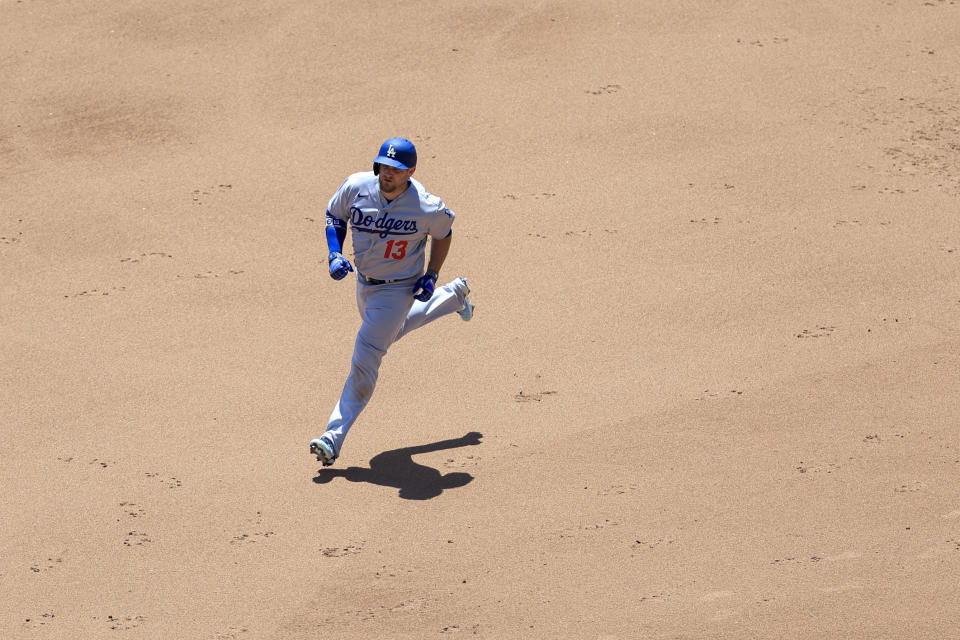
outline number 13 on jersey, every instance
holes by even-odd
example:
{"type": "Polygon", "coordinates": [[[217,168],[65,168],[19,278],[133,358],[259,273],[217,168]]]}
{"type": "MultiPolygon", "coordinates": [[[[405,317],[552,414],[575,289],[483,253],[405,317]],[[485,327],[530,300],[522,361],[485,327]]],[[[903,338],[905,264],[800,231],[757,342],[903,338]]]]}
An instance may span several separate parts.
{"type": "Polygon", "coordinates": [[[384,258],[389,259],[402,260],[405,256],[408,242],[403,240],[397,241],[393,240],[389,240],[386,245],[386,249],[384,254],[384,258]]]}

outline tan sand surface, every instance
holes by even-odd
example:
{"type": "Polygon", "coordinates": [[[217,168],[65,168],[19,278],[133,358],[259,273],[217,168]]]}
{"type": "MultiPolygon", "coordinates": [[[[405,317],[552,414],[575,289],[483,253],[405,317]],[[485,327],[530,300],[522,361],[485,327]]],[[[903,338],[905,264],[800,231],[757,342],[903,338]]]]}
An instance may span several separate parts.
{"type": "Polygon", "coordinates": [[[960,0],[812,2],[599,0],[189,1],[0,0],[0,639],[150,638],[218,640],[360,638],[960,638],[960,0]],[[440,280],[468,276],[478,312],[468,325],[453,315],[397,343],[384,361],[379,387],[333,468],[321,469],[306,447],[321,431],[343,384],[358,323],[352,283],[327,277],[322,223],[326,201],[348,173],[367,169],[382,139],[409,136],[421,152],[417,176],[457,212],[453,247],[440,280]]]}

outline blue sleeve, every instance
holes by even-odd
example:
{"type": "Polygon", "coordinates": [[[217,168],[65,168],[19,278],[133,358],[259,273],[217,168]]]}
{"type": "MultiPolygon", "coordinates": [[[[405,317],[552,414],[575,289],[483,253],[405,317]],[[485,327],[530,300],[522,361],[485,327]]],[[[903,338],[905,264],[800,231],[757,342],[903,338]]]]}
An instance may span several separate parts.
{"type": "Polygon", "coordinates": [[[333,252],[342,253],[342,246],[346,236],[347,227],[345,222],[331,215],[328,209],[326,213],[326,236],[329,252],[333,252]]]}

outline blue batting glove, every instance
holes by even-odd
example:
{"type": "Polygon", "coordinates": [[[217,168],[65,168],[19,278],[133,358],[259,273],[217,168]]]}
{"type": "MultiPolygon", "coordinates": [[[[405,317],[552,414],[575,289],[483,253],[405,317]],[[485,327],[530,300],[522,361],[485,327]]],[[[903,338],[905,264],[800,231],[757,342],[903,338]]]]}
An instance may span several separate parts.
{"type": "Polygon", "coordinates": [[[328,255],[329,270],[331,278],[335,280],[342,280],[348,273],[354,270],[350,262],[339,253],[337,252],[333,252],[328,255]]]}
{"type": "Polygon", "coordinates": [[[415,299],[424,302],[429,300],[433,296],[438,275],[437,271],[428,270],[425,275],[419,278],[416,282],[413,290],[415,299]]]}

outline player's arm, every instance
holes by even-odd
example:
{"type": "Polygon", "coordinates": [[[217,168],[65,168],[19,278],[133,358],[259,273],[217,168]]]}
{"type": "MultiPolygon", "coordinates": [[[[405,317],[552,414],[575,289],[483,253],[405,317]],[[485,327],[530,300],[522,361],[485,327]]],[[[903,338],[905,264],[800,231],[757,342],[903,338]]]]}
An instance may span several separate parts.
{"type": "Polygon", "coordinates": [[[449,252],[450,247],[452,243],[452,231],[450,231],[446,237],[442,239],[431,237],[431,241],[430,256],[427,270],[425,275],[418,279],[414,286],[414,296],[417,300],[426,301],[431,298],[435,288],[439,272],[449,252]]]}
{"type": "Polygon", "coordinates": [[[454,212],[448,208],[441,200],[437,200],[437,208],[433,219],[428,230],[431,240],[430,256],[428,266],[428,273],[432,272],[436,278],[448,254],[452,241],[452,226],[455,216],[454,212]]]}
{"type": "Polygon", "coordinates": [[[342,253],[342,246],[346,236],[347,228],[347,223],[332,215],[329,210],[326,213],[326,237],[328,248],[330,253],[342,253]]]}
{"type": "Polygon", "coordinates": [[[435,198],[434,203],[437,207],[428,229],[431,240],[430,256],[426,274],[417,280],[414,287],[414,296],[417,300],[426,301],[430,299],[434,291],[439,272],[448,254],[452,240],[452,224],[455,216],[454,212],[447,208],[441,200],[435,198]]]}
{"type": "Polygon", "coordinates": [[[346,222],[332,215],[329,210],[326,213],[326,239],[329,251],[328,256],[328,263],[330,276],[335,280],[342,280],[353,268],[349,261],[344,258],[342,254],[342,246],[346,236],[347,227],[346,222]]]}
{"type": "Polygon", "coordinates": [[[431,238],[430,253],[429,261],[427,270],[438,274],[449,252],[450,247],[452,243],[452,230],[448,236],[442,239],[431,238]]]}

